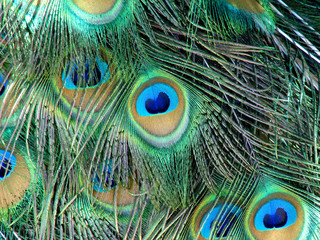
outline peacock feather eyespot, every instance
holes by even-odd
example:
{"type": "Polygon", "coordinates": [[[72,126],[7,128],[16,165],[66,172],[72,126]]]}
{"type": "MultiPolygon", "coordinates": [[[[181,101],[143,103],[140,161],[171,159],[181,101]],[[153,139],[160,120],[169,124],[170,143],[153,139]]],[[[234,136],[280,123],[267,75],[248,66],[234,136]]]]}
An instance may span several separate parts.
{"type": "Polygon", "coordinates": [[[254,219],[254,224],[256,229],[260,231],[264,231],[274,229],[278,229],[285,228],[291,225],[296,222],[297,218],[297,212],[294,206],[288,201],[281,199],[272,199],[266,203],[258,210],[254,219]]]}
{"type": "Polygon", "coordinates": [[[113,90],[115,86],[115,77],[114,64],[110,64],[110,57],[106,50],[101,50],[101,57],[97,56],[94,60],[83,57],[67,63],[65,68],[61,70],[61,75],[57,75],[53,80],[53,86],[56,94],[63,107],[63,112],[72,113],[77,114],[79,110],[83,113],[85,111],[89,113],[97,113],[110,103],[113,90]]]}
{"type": "Polygon", "coordinates": [[[64,83],[64,87],[68,89],[81,89],[86,88],[95,87],[104,83],[107,82],[110,77],[110,74],[108,69],[108,65],[105,61],[101,61],[97,56],[95,63],[85,58],[84,69],[80,69],[78,66],[77,61],[75,61],[67,65],[66,69],[63,70],[62,76],[62,80],[64,83]]]}
{"type": "Polygon", "coordinates": [[[133,196],[139,192],[139,187],[137,183],[130,177],[125,183],[118,172],[118,167],[114,168],[113,160],[105,161],[105,164],[99,164],[98,169],[91,174],[90,182],[88,182],[84,179],[85,174],[81,177],[80,182],[87,188],[86,193],[88,199],[92,199],[93,203],[96,207],[96,211],[101,213],[102,215],[109,214],[113,212],[116,205],[117,213],[121,216],[126,216],[130,214],[132,210],[132,206],[137,198],[133,196]]]}
{"type": "Polygon", "coordinates": [[[132,206],[136,199],[135,194],[139,194],[139,187],[137,183],[135,183],[133,179],[129,179],[128,184],[121,183],[117,185],[105,181],[104,186],[101,185],[101,179],[99,185],[94,181],[93,193],[93,197],[98,201],[96,203],[100,205],[104,211],[106,210],[112,212],[116,204],[117,208],[117,212],[122,215],[129,215],[132,210],[132,206]],[[99,186],[99,188],[96,187],[99,186]]]}
{"type": "Polygon", "coordinates": [[[304,239],[305,234],[308,234],[308,225],[307,221],[308,217],[308,206],[305,201],[304,201],[296,195],[278,186],[274,186],[271,184],[267,183],[264,192],[261,188],[257,195],[249,206],[246,218],[246,223],[250,238],[259,239],[257,240],[272,239],[282,239],[286,240],[297,239],[304,239]]]}
{"type": "Polygon", "coordinates": [[[196,209],[192,217],[190,228],[190,238],[193,239],[205,240],[212,239],[225,239],[231,235],[229,235],[237,220],[242,210],[235,204],[226,202],[222,199],[216,202],[216,196],[212,194],[205,198],[199,205],[196,209]]]}
{"type": "Polygon", "coordinates": [[[177,80],[171,76],[162,72],[153,71],[143,75],[138,79],[138,83],[135,88],[134,88],[130,97],[128,106],[130,118],[141,137],[148,142],[158,147],[169,146],[179,140],[187,127],[188,123],[188,112],[189,108],[187,100],[187,94],[177,80]]]}
{"type": "Polygon", "coordinates": [[[15,150],[14,152],[8,150],[4,147],[0,147],[0,214],[1,218],[6,219],[10,217],[16,217],[25,211],[27,207],[30,203],[31,196],[35,193],[40,196],[42,192],[42,186],[41,181],[36,178],[35,169],[31,161],[27,157],[23,155],[18,151],[15,150]]]}

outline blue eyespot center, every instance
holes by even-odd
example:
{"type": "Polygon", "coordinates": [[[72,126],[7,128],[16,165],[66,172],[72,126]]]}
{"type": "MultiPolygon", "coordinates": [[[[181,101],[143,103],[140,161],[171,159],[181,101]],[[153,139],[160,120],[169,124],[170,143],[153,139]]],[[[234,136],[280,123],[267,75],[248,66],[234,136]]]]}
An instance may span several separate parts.
{"type": "Polygon", "coordinates": [[[287,214],[283,208],[277,208],[276,212],[274,215],[266,214],[264,217],[263,222],[266,228],[280,228],[284,226],[286,224],[287,220],[287,214]]]}
{"type": "Polygon", "coordinates": [[[148,99],[145,104],[146,110],[151,114],[163,113],[168,109],[170,104],[170,100],[167,94],[163,92],[160,92],[156,99],[148,99]]]}
{"type": "Polygon", "coordinates": [[[112,166],[110,161],[107,161],[107,163],[102,170],[102,164],[99,165],[99,175],[96,171],[94,174],[94,177],[92,178],[93,186],[94,190],[99,193],[107,192],[112,189],[117,185],[115,181],[114,180],[116,176],[115,175],[115,170],[112,174],[112,166]]]}
{"type": "Polygon", "coordinates": [[[136,109],[139,115],[144,117],[159,114],[165,114],[170,112],[174,110],[178,107],[179,101],[178,95],[174,89],[170,86],[166,84],[162,83],[156,83],[144,89],[140,94],[137,99],[136,105],[136,109]]]}
{"type": "Polygon", "coordinates": [[[5,150],[0,150],[0,181],[5,179],[5,178],[9,177],[9,176],[13,170],[16,164],[16,160],[17,161],[15,157],[12,153],[4,151],[5,150]]]}
{"type": "Polygon", "coordinates": [[[234,205],[230,204],[226,206],[220,205],[214,208],[209,212],[203,216],[201,223],[202,228],[201,231],[201,235],[206,239],[210,239],[213,230],[212,228],[214,225],[214,221],[218,221],[220,222],[215,225],[218,229],[218,231],[214,237],[218,239],[222,237],[227,237],[228,234],[235,223],[240,212],[240,209],[234,205]]]}
{"type": "Polygon", "coordinates": [[[85,70],[84,75],[80,76],[79,77],[78,71],[75,70],[78,69],[76,65],[75,64],[75,68],[73,72],[72,80],[75,86],[89,86],[94,86],[98,84],[101,78],[101,73],[97,66],[94,67],[93,72],[92,80],[90,79],[89,74],[89,65],[87,61],[85,65],[85,70]],[[85,83],[86,85],[84,85],[85,83]]]}
{"type": "Polygon", "coordinates": [[[86,60],[85,64],[84,69],[79,69],[76,61],[69,65],[67,65],[66,72],[64,69],[62,76],[62,80],[64,83],[65,88],[69,89],[73,89],[90,87],[94,87],[100,84],[105,83],[109,79],[110,75],[107,63],[96,58],[96,62],[92,63],[90,60],[86,60]]]}
{"type": "Polygon", "coordinates": [[[294,206],[289,202],[285,200],[281,199],[273,199],[262,206],[257,212],[254,221],[255,226],[257,230],[262,231],[285,228],[291,225],[296,222],[297,218],[297,212],[294,206]]]}

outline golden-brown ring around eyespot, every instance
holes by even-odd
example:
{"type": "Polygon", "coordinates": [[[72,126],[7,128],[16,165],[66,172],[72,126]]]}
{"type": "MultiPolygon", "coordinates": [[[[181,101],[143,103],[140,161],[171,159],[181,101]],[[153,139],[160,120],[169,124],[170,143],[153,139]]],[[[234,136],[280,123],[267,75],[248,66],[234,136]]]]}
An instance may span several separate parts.
{"type": "Polygon", "coordinates": [[[62,90],[61,100],[70,112],[72,110],[71,108],[81,109],[79,110],[84,111],[89,104],[88,112],[94,111],[95,112],[99,112],[105,105],[113,91],[115,86],[114,68],[114,64],[109,64],[110,55],[106,51],[102,50],[101,55],[108,65],[108,69],[110,74],[109,79],[105,82],[96,86],[76,89],[68,89],[64,87],[64,83],[62,80],[62,73],[54,79],[55,83],[55,89],[59,95],[62,90]]]}
{"type": "Polygon", "coordinates": [[[132,115],[135,121],[146,131],[151,134],[155,136],[165,136],[170,134],[176,130],[181,122],[182,119],[185,112],[185,101],[183,93],[180,88],[175,82],[168,79],[164,77],[155,77],[143,83],[137,90],[132,99],[131,108],[132,115]],[[164,114],[158,114],[151,116],[140,116],[138,113],[136,104],[139,96],[143,90],[152,85],[157,83],[163,83],[173,88],[178,96],[179,103],[176,109],[168,113],[164,114]]]}

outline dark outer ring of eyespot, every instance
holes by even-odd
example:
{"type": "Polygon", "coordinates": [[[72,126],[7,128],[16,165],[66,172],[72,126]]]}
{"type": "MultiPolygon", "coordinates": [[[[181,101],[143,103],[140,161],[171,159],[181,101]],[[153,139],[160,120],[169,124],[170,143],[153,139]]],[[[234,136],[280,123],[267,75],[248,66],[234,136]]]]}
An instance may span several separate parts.
{"type": "Polygon", "coordinates": [[[260,14],[264,12],[265,10],[261,4],[256,0],[226,0],[229,4],[236,8],[255,14],[260,14]]]}
{"type": "Polygon", "coordinates": [[[133,117],[137,124],[143,128],[147,132],[155,136],[161,137],[166,136],[174,132],[180,125],[182,120],[185,113],[185,107],[186,105],[183,92],[182,92],[177,84],[173,81],[166,78],[166,77],[159,76],[150,79],[142,84],[137,90],[134,95],[132,99],[131,108],[131,112],[133,117]],[[168,113],[164,114],[155,114],[154,116],[150,116],[144,117],[139,115],[136,108],[136,103],[138,98],[141,93],[146,87],[150,86],[150,82],[151,84],[162,83],[168,85],[174,89],[178,96],[179,103],[176,109],[168,113]],[[159,126],[159,123],[161,123],[161,128],[157,128],[154,126],[159,126]],[[173,123],[172,119],[176,119],[173,123]]]}
{"type": "Polygon", "coordinates": [[[298,239],[299,235],[302,233],[303,229],[304,222],[305,216],[304,218],[305,213],[301,205],[298,200],[288,194],[284,193],[274,193],[267,196],[256,203],[251,212],[248,220],[249,222],[249,228],[250,232],[255,239],[259,240],[278,239],[277,236],[281,236],[281,240],[287,240],[298,239]],[[285,200],[292,204],[295,208],[297,212],[297,218],[296,222],[289,226],[285,228],[279,229],[279,228],[266,231],[259,231],[255,229],[254,219],[259,209],[270,200],[279,199],[285,200]]]}
{"type": "Polygon", "coordinates": [[[0,181],[0,209],[9,207],[16,204],[20,202],[26,190],[30,187],[31,183],[31,173],[28,164],[24,158],[15,151],[15,153],[13,153],[17,160],[16,164],[13,170],[10,175],[6,178],[0,181]],[[22,192],[23,194],[17,194],[22,192]],[[16,183],[19,182],[19,184],[16,183]]]}
{"type": "MultiPolygon", "coordinates": [[[[114,64],[108,65],[110,74],[110,78],[104,83],[95,87],[89,87],[85,89],[68,89],[64,87],[64,83],[62,81],[62,70],[60,75],[53,80],[55,81],[54,88],[58,95],[62,92],[61,99],[60,99],[64,104],[66,108],[70,110],[74,100],[73,109],[74,108],[78,109],[81,107],[82,112],[90,102],[90,106],[88,108],[88,112],[90,112],[94,109],[94,112],[98,112],[103,108],[106,101],[108,97],[110,97],[115,86],[114,75],[114,64]],[[99,101],[95,108],[94,108],[96,101],[99,101]],[[82,100],[82,94],[86,94],[85,95],[82,100]],[[75,94],[76,95],[75,100],[74,98],[75,94]]],[[[102,56],[104,60],[108,63],[110,58],[106,51],[102,50],[102,56]]]]}

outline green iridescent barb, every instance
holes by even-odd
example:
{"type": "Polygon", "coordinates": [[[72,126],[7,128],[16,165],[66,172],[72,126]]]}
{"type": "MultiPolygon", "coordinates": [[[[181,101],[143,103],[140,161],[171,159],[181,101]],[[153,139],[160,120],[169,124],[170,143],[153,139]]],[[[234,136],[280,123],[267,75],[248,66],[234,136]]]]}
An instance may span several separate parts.
{"type": "Polygon", "coordinates": [[[191,239],[259,239],[319,239],[320,189],[320,140],[319,136],[320,110],[319,80],[320,74],[320,1],[302,0],[177,0],[173,1],[155,0],[2,0],[0,7],[0,239],[191,239]]]}

